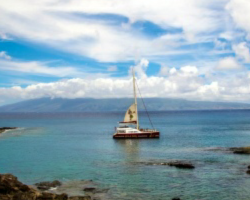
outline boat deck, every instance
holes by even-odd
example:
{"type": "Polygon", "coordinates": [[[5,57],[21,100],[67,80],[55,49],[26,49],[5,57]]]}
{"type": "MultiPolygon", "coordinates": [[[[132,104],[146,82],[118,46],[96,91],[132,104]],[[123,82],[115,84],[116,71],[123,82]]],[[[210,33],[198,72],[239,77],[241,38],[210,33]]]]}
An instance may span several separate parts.
{"type": "Polygon", "coordinates": [[[145,129],[140,129],[141,133],[115,133],[113,136],[114,139],[131,139],[148,138],[148,139],[155,138],[159,138],[160,136],[160,132],[155,130],[149,129],[151,130],[145,129]]]}

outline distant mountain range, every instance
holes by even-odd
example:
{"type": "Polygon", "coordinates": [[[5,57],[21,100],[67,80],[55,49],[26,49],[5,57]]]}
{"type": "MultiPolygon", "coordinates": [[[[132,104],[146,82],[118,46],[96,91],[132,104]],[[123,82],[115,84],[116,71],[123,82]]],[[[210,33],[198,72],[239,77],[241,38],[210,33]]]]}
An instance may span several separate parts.
{"type": "MultiPolygon", "coordinates": [[[[129,106],[133,103],[133,98],[121,98],[103,99],[81,98],[73,99],[53,98],[55,99],[47,98],[39,98],[41,99],[36,99],[24,101],[21,102],[3,106],[0,107],[0,112],[96,112],[119,111],[126,111],[129,106]]],[[[250,104],[244,103],[235,103],[219,102],[197,101],[191,101],[180,99],[158,98],[145,98],[144,101],[149,111],[155,111],[178,110],[209,110],[232,109],[250,109],[250,104]]],[[[139,98],[138,101],[138,110],[144,110],[143,104],[139,98]]]]}

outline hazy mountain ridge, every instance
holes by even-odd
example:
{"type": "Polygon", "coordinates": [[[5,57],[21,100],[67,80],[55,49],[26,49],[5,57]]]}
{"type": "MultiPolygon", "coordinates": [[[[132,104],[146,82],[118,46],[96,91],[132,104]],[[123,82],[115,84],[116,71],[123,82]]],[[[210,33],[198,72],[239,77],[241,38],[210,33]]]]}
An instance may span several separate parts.
{"type": "MultiPolygon", "coordinates": [[[[36,99],[24,101],[13,104],[2,106],[0,108],[0,112],[86,112],[119,111],[125,111],[133,102],[133,98],[129,98],[95,99],[87,98],[69,99],[57,98],[53,99],[49,98],[39,98],[41,99],[36,99]]],[[[196,101],[191,101],[180,99],[158,98],[145,98],[144,101],[149,111],[154,111],[177,110],[208,110],[231,109],[250,109],[250,104],[244,103],[236,103],[218,102],[196,101]]],[[[141,100],[138,99],[138,110],[144,110],[144,108],[141,100]]]]}

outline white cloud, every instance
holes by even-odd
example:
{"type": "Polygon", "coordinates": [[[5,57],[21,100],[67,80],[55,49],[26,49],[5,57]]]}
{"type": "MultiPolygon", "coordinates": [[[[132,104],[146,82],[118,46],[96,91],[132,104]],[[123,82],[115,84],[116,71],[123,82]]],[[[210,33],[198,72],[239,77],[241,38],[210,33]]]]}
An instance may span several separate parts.
{"type": "Polygon", "coordinates": [[[222,41],[218,40],[218,39],[217,37],[214,41],[215,47],[215,49],[220,49],[224,50],[226,46],[226,43],[222,41]]]}
{"type": "MultiPolygon", "coordinates": [[[[170,0],[146,1],[142,0],[132,1],[134,0],[120,1],[111,0],[105,1],[98,0],[90,1],[84,0],[79,2],[78,0],[64,1],[53,1],[53,3],[46,1],[40,1],[22,0],[17,3],[16,0],[9,0],[0,2],[0,17],[1,21],[0,28],[4,33],[28,40],[45,44],[58,49],[79,55],[86,56],[102,61],[115,61],[139,59],[143,57],[149,58],[150,56],[169,55],[173,52],[174,46],[178,46],[185,42],[185,39],[195,42],[205,39],[200,35],[212,33],[224,26],[223,16],[224,12],[222,9],[226,0],[184,0],[178,0],[174,1],[170,0]],[[164,28],[175,27],[183,30],[185,33],[175,34],[167,34],[154,39],[147,37],[132,28],[128,28],[130,24],[137,20],[147,20],[159,25],[164,28]],[[100,19],[84,19],[74,13],[93,14],[105,13],[121,15],[130,18],[126,26],[122,25],[118,26],[100,19]],[[211,9],[216,6],[217,9],[211,9]]],[[[173,53],[182,53],[183,52],[177,51],[173,53]]]]}
{"type": "Polygon", "coordinates": [[[146,78],[147,76],[146,71],[148,67],[149,63],[149,61],[147,59],[143,58],[138,62],[138,64],[136,65],[131,67],[129,71],[129,75],[130,74],[132,73],[132,69],[133,67],[135,72],[139,78],[146,78]]]}
{"type": "Polygon", "coordinates": [[[216,69],[219,70],[242,70],[243,68],[237,61],[234,57],[228,57],[221,59],[218,63],[216,69]]]}
{"type": "Polygon", "coordinates": [[[159,73],[159,76],[167,76],[169,73],[169,68],[166,66],[161,66],[159,73]]]}
{"type": "Polygon", "coordinates": [[[180,71],[184,73],[182,74],[186,74],[190,76],[191,75],[197,75],[198,74],[198,70],[196,66],[185,66],[181,68],[180,71]]]}
{"type": "Polygon", "coordinates": [[[11,56],[8,55],[5,51],[1,51],[0,54],[0,60],[1,58],[9,60],[11,59],[11,56]]]}
{"type": "MultiPolygon", "coordinates": [[[[34,74],[43,74],[52,76],[63,77],[74,77],[72,76],[80,77],[84,76],[84,73],[72,67],[50,67],[46,65],[46,63],[35,61],[16,61],[10,60],[0,59],[0,69],[7,71],[12,71],[25,73],[34,74]]],[[[7,59],[11,59],[6,55],[5,51],[3,54],[1,51],[0,56],[1,58],[1,52],[3,57],[7,59]]]]}
{"type": "Polygon", "coordinates": [[[176,68],[171,68],[169,72],[171,74],[175,74],[177,72],[176,68]]]}
{"type": "Polygon", "coordinates": [[[165,28],[171,26],[183,28],[187,33],[198,33],[204,31],[211,31],[217,28],[219,19],[215,17],[219,14],[219,12],[213,11],[209,8],[211,5],[215,5],[216,2],[219,7],[221,3],[226,2],[221,0],[210,0],[212,1],[201,0],[198,2],[195,0],[184,0],[186,1],[178,0],[174,1],[168,0],[149,1],[145,2],[144,0],[138,0],[135,2],[132,0],[122,1],[118,2],[114,0],[104,1],[106,2],[95,0],[97,1],[82,1],[72,0],[74,1],[67,2],[58,7],[51,7],[52,10],[60,10],[78,12],[85,12],[94,14],[99,13],[112,13],[126,16],[131,20],[129,21],[146,20],[151,21],[165,28]]]}
{"type": "Polygon", "coordinates": [[[237,26],[238,27],[242,29],[247,31],[248,33],[248,37],[250,37],[250,11],[249,13],[250,7],[250,1],[248,0],[230,0],[226,7],[226,8],[229,12],[237,26]]]}
{"type": "Polygon", "coordinates": [[[108,67],[107,71],[112,72],[118,71],[117,70],[117,66],[111,66],[109,67],[108,67]]]}
{"type": "Polygon", "coordinates": [[[9,37],[4,33],[0,31],[0,39],[5,40],[11,40],[11,38],[9,37]]]}
{"type": "Polygon", "coordinates": [[[246,42],[243,42],[236,45],[233,45],[233,49],[235,52],[236,56],[243,59],[245,61],[243,62],[250,63],[250,55],[249,48],[247,46],[246,42]]]}

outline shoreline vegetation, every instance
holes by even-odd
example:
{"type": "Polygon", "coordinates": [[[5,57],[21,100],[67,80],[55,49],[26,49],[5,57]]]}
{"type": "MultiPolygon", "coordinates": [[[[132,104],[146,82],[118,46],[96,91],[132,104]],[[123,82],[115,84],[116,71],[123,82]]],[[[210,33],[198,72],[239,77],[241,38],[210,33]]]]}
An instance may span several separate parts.
{"type": "Polygon", "coordinates": [[[6,130],[10,130],[17,129],[17,127],[0,127],[0,134],[6,131],[6,130]]]}

